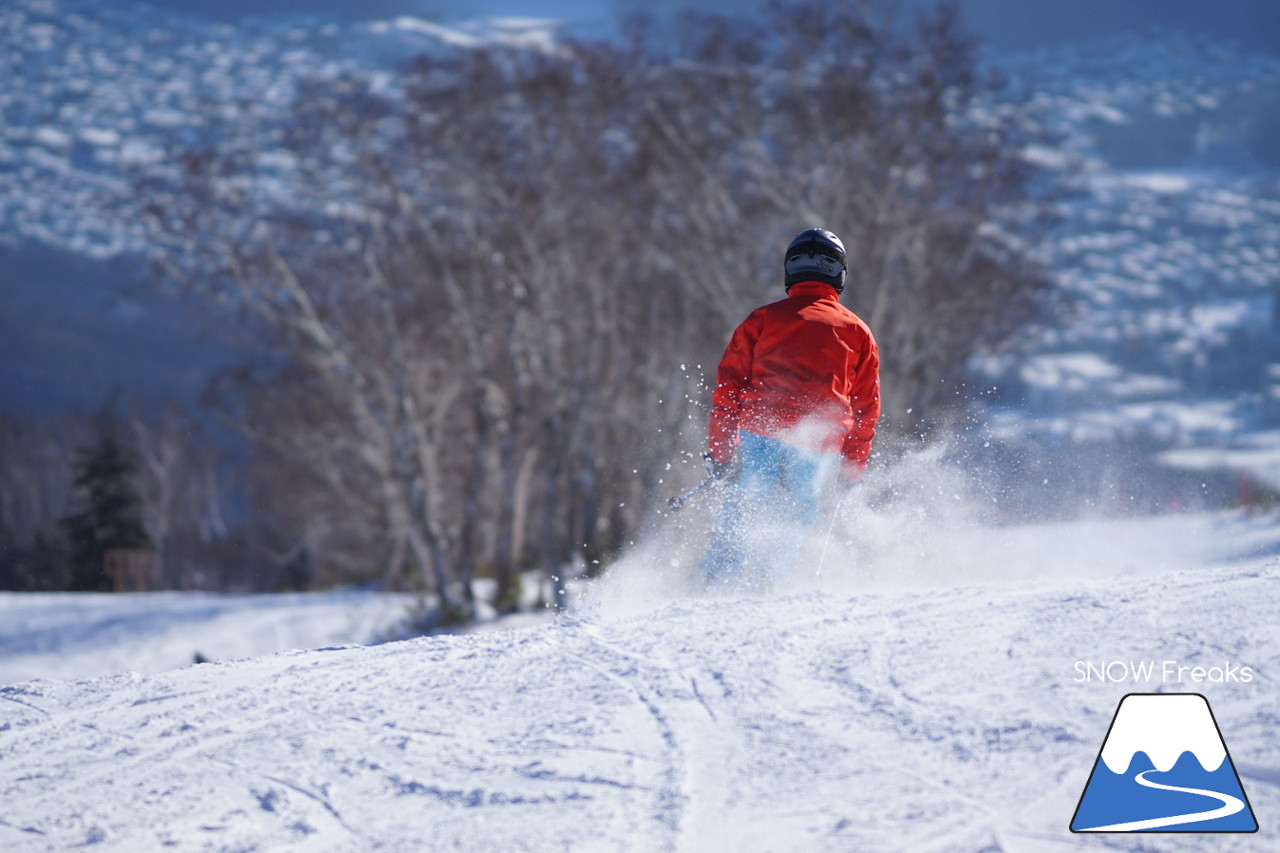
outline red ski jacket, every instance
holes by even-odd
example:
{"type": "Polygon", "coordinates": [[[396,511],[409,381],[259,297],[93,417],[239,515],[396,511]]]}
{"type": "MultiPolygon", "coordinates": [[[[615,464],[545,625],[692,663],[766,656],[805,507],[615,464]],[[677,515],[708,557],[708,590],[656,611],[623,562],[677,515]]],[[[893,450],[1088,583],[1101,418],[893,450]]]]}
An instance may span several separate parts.
{"type": "Polygon", "coordinates": [[[839,303],[835,288],[823,282],[809,281],[792,285],[787,298],[756,309],[734,332],[718,367],[709,426],[709,453],[717,462],[728,463],[734,456],[740,429],[820,452],[843,455],[842,475],[857,480],[865,468],[880,410],[878,349],[872,333],[861,319],[839,303]]]}

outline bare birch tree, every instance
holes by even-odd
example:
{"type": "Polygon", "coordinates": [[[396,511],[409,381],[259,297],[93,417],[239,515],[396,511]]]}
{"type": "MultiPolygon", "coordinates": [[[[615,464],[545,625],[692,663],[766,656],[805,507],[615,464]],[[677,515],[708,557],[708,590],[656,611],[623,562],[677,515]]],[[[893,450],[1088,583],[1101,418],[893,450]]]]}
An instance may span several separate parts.
{"type": "Polygon", "coordinates": [[[658,494],[665,464],[700,446],[705,387],[729,331],[761,299],[781,290],[780,249],[797,230],[819,224],[833,228],[851,245],[851,301],[880,338],[888,426],[914,434],[940,422],[959,401],[968,357],[998,340],[1034,303],[1041,282],[1019,258],[989,238],[1001,209],[1024,198],[1024,175],[1006,124],[972,118],[991,87],[976,76],[969,46],[947,9],[922,17],[914,36],[860,4],[839,7],[807,1],[777,4],[763,25],[707,17],[676,37],[639,26],[620,44],[563,44],[551,53],[484,48],[415,61],[390,92],[358,77],[302,91],[282,138],[296,166],[291,175],[264,177],[254,152],[218,141],[187,158],[181,190],[153,188],[152,223],[168,274],[224,308],[262,349],[258,365],[224,386],[259,454],[254,475],[269,537],[281,554],[312,553],[321,574],[407,580],[437,596],[441,618],[466,618],[472,610],[475,571],[493,574],[499,608],[515,605],[521,567],[541,567],[562,602],[565,577],[609,556],[638,525],[658,494]]]}

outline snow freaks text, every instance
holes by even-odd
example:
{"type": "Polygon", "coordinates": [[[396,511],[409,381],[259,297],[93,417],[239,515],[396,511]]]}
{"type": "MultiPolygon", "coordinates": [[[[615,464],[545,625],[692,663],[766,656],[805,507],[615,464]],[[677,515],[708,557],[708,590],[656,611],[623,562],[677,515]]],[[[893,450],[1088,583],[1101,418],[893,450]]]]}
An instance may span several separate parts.
{"type": "Polygon", "coordinates": [[[1176,660],[1153,661],[1113,660],[1109,661],[1077,661],[1074,665],[1075,675],[1072,680],[1077,683],[1127,683],[1131,682],[1176,684],[1191,683],[1198,684],[1251,683],[1255,676],[1253,668],[1225,661],[1220,665],[1209,666],[1184,664],[1176,660]]]}

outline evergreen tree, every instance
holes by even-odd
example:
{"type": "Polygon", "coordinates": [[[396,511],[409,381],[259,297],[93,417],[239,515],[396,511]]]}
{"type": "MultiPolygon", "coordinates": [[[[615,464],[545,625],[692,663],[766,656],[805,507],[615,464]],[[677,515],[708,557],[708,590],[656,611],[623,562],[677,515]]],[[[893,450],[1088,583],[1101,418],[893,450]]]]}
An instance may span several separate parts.
{"type": "Polygon", "coordinates": [[[109,589],[109,584],[104,572],[104,556],[109,548],[150,549],[152,544],[141,517],[141,500],[132,482],[138,468],[135,459],[110,431],[104,431],[98,445],[80,450],[73,468],[75,511],[61,521],[72,546],[70,589],[92,591],[109,589]]]}

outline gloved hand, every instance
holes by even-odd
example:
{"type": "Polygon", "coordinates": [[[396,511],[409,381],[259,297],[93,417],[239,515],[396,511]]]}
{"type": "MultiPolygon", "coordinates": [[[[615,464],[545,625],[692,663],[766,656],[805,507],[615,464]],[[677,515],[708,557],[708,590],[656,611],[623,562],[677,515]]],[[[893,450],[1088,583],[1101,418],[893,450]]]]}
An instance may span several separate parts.
{"type": "Polygon", "coordinates": [[[837,506],[844,504],[854,493],[860,489],[865,469],[859,465],[845,461],[841,466],[837,476],[831,478],[827,491],[830,499],[837,506]]]}
{"type": "Polygon", "coordinates": [[[713,458],[710,453],[703,453],[708,474],[713,480],[722,480],[727,478],[732,472],[733,468],[733,464],[732,460],[728,462],[720,462],[713,458]]]}

